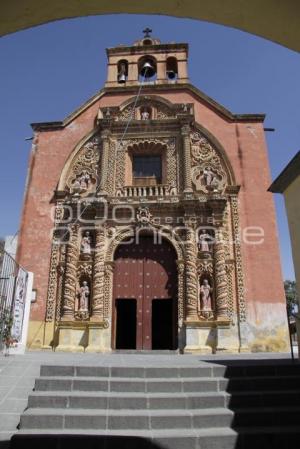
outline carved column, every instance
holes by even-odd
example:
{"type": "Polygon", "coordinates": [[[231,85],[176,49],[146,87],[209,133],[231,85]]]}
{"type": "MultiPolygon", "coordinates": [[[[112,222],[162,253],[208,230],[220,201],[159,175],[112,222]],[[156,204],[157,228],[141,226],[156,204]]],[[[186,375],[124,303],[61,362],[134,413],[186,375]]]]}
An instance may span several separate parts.
{"type": "Polygon", "coordinates": [[[59,252],[60,248],[59,231],[55,230],[53,234],[53,238],[51,251],[50,268],[48,288],[47,296],[46,317],[46,321],[49,322],[53,321],[54,317],[55,306],[57,289],[57,267],[59,263],[59,252]]]}
{"type": "Polygon", "coordinates": [[[227,291],[227,284],[226,263],[225,250],[223,240],[223,235],[221,230],[216,230],[215,256],[215,274],[216,296],[216,308],[217,320],[228,320],[228,314],[227,291]]]}
{"type": "Polygon", "coordinates": [[[109,320],[111,315],[112,300],[113,292],[113,280],[114,266],[114,262],[108,262],[105,264],[105,268],[104,289],[104,319],[105,319],[109,320]]]}
{"type": "Polygon", "coordinates": [[[186,255],[186,320],[191,321],[198,319],[197,311],[198,293],[197,264],[197,248],[195,235],[195,231],[191,228],[187,228],[186,255]]]}
{"type": "Polygon", "coordinates": [[[110,149],[110,139],[109,141],[110,131],[106,129],[104,130],[103,130],[101,134],[102,142],[102,151],[100,167],[100,194],[103,195],[107,195],[106,186],[107,177],[108,173],[109,147],[110,149]]]}
{"type": "Polygon", "coordinates": [[[182,327],[184,318],[184,271],[185,265],[183,260],[177,260],[176,262],[177,266],[178,284],[178,317],[179,323],[178,323],[180,328],[182,327]]]}
{"type": "Polygon", "coordinates": [[[105,235],[105,231],[102,227],[96,230],[96,244],[95,248],[94,269],[93,292],[92,317],[91,317],[93,321],[102,321],[104,313],[104,253],[105,235]]]}
{"type": "Polygon", "coordinates": [[[184,177],[183,175],[184,181],[184,191],[185,193],[189,193],[193,192],[192,186],[191,173],[191,154],[190,131],[190,127],[189,125],[185,125],[181,127],[181,132],[183,143],[183,159],[184,177]]]}
{"type": "Polygon", "coordinates": [[[64,292],[63,303],[63,312],[62,321],[74,320],[74,314],[76,294],[77,270],[77,263],[79,255],[78,238],[79,226],[75,224],[70,226],[69,233],[70,231],[69,240],[67,247],[66,265],[65,276],[64,292]]]}

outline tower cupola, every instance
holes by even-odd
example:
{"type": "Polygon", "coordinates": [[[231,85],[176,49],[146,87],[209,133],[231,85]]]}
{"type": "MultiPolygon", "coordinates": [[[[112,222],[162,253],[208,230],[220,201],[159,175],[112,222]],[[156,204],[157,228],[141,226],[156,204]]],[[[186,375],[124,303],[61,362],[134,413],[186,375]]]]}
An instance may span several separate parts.
{"type": "Polygon", "coordinates": [[[162,44],[160,40],[151,36],[152,30],[147,27],[143,32],[145,37],[134,42],[132,46],[128,46],[120,45],[106,50],[108,59],[108,73],[105,87],[114,87],[139,85],[141,83],[149,83],[157,85],[166,84],[184,84],[189,82],[187,70],[188,47],[188,43],[174,43],[162,44]]]}

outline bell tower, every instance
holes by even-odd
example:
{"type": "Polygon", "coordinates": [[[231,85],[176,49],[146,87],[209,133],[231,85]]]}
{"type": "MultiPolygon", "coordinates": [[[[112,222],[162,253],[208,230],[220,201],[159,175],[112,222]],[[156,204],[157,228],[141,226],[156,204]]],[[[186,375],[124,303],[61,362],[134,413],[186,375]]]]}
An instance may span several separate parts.
{"type": "Polygon", "coordinates": [[[108,73],[105,87],[121,87],[138,85],[143,82],[144,83],[156,85],[169,84],[182,84],[189,83],[187,68],[188,44],[184,43],[176,43],[162,44],[160,40],[151,36],[152,30],[147,28],[143,31],[144,37],[138,41],[134,42],[133,46],[125,46],[121,45],[113,48],[106,49],[108,60],[108,73]]]}

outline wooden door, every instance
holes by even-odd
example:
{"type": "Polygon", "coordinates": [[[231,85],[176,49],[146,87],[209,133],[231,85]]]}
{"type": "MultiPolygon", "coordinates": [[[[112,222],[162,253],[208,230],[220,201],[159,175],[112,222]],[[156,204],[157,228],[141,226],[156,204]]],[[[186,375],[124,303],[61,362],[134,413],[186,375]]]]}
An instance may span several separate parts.
{"type": "MultiPolygon", "coordinates": [[[[165,240],[158,244],[153,242],[153,237],[140,237],[138,243],[122,244],[117,248],[115,256],[113,299],[113,333],[114,349],[128,349],[128,342],[120,342],[117,329],[126,327],[126,316],[120,316],[122,310],[126,311],[126,307],[116,307],[122,299],[136,301],[136,321],[128,319],[128,326],[136,324],[136,344],[134,349],[152,349],[154,345],[156,349],[175,349],[177,345],[178,312],[177,307],[177,281],[176,254],[172,246],[165,240]],[[157,326],[164,326],[169,328],[160,334],[156,332],[157,326]],[[164,313],[157,313],[157,304],[161,300],[161,309],[164,313]],[[152,313],[154,302],[156,313],[152,313]],[[158,339],[161,334],[161,345],[158,339]]],[[[132,335],[132,330],[128,330],[128,334],[132,335]]]]}

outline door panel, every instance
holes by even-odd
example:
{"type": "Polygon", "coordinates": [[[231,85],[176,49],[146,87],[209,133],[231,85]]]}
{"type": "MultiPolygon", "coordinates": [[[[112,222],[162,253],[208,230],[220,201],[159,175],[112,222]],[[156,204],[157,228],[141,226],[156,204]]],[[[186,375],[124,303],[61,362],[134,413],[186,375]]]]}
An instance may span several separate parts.
{"type": "MultiPolygon", "coordinates": [[[[170,305],[162,309],[169,310],[170,318],[169,327],[172,327],[172,347],[175,348],[177,344],[177,287],[176,254],[173,248],[164,240],[159,244],[154,244],[152,237],[140,237],[139,243],[120,245],[116,252],[115,258],[114,281],[114,288],[113,293],[115,314],[116,316],[116,304],[123,299],[130,298],[136,298],[136,349],[152,349],[153,337],[152,339],[153,328],[152,319],[153,301],[157,299],[161,301],[168,301],[170,305]]],[[[119,343],[118,329],[115,323],[115,330],[114,341],[119,343]]],[[[159,346],[158,336],[155,341],[155,346],[159,346]]],[[[170,345],[170,343],[162,342],[162,346],[170,345]]]]}
{"type": "Polygon", "coordinates": [[[136,349],[136,299],[128,299],[123,298],[116,300],[116,349],[136,349]]]}

